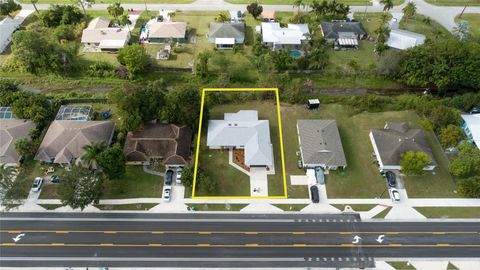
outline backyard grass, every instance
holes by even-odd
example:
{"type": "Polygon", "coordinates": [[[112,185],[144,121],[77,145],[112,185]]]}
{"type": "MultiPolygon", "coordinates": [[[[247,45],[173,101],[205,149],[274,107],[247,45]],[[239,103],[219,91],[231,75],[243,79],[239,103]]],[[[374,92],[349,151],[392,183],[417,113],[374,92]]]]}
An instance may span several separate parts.
{"type": "Polygon", "coordinates": [[[243,208],[247,206],[247,204],[188,204],[188,206],[193,207],[194,211],[239,211],[243,208]]]}
{"type": "Polygon", "coordinates": [[[415,209],[428,218],[480,218],[480,207],[415,207],[415,209]]]}
{"type": "Polygon", "coordinates": [[[95,207],[101,210],[111,210],[116,211],[114,210],[135,211],[145,211],[150,209],[157,205],[158,204],[152,203],[139,203],[138,204],[134,204],[114,205],[95,205],[95,207]]]}
{"type": "Polygon", "coordinates": [[[400,23],[400,29],[402,29],[414,32],[425,35],[430,40],[435,41],[441,38],[447,38],[452,36],[450,32],[438,23],[432,19],[427,24],[426,17],[417,13],[413,18],[407,19],[403,17],[400,23]]]}
{"type": "Polygon", "coordinates": [[[434,5],[443,6],[466,6],[464,5],[471,6],[480,6],[480,0],[425,0],[426,2],[434,5]]]}
{"type": "Polygon", "coordinates": [[[285,211],[299,211],[306,207],[308,205],[306,204],[274,204],[274,206],[279,208],[285,211]]]}
{"type": "MultiPolygon", "coordinates": [[[[464,20],[468,21],[469,25],[469,28],[472,36],[479,38],[480,38],[480,14],[463,14],[461,18],[458,17],[458,15],[455,19],[456,22],[459,22],[460,20],[464,20]]],[[[480,2],[480,0],[479,0],[479,4],[480,2]]]]}

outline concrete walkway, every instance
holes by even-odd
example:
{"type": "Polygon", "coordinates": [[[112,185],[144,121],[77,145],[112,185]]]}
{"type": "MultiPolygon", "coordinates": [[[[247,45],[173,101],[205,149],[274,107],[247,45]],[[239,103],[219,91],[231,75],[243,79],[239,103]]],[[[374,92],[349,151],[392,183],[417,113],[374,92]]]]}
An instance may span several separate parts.
{"type": "MultiPolygon", "coordinates": [[[[427,16],[433,19],[450,31],[456,26],[454,19],[463,10],[463,6],[437,6],[429,4],[422,0],[412,0],[417,6],[417,13],[427,16]]],[[[148,4],[148,10],[157,11],[162,9],[173,10],[203,10],[207,11],[234,10],[246,10],[246,4],[233,4],[227,3],[222,0],[199,0],[190,4],[148,4]]],[[[375,1],[373,1],[373,6],[351,6],[351,12],[381,12],[383,11],[383,6],[375,1]]],[[[297,9],[290,5],[263,5],[265,10],[290,11],[294,11],[297,9]]],[[[143,2],[138,4],[121,4],[125,9],[144,10],[146,5],[143,2]]],[[[96,4],[88,9],[97,10],[106,10],[109,4],[96,4]]],[[[468,7],[465,11],[465,13],[480,13],[480,7],[468,7]]],[[[403,3],[402,5],[394,7],[391,11],[394,12],[400,12],[407,3],[403,3]]],[[[37,4],[37,9],[46,9],[51,5],[47,4],[37,4]]],[[[30,4],[22,4],[23,9],[28,9],[33,10],[33,6],[30,4]]]]}

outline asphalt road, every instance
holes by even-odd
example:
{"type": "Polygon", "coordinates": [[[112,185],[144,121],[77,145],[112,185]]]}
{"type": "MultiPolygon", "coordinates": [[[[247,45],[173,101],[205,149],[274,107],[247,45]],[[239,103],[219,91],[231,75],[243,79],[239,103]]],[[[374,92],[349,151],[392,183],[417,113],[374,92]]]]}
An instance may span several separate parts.
{"type": "Polygon", "coordinates": [[[140,266],[187,267],[313,267],[373,267],[375,258],[424,257],[478,257],[480,253],[480,223],[468,222],[362,222],[357,215],[320,215],[290,214],[268,215],[232,214],[178,214],[54,213],[2,213],[0,217],[0,262],[2,266],[122,266],[127,267],[140,266]]]}

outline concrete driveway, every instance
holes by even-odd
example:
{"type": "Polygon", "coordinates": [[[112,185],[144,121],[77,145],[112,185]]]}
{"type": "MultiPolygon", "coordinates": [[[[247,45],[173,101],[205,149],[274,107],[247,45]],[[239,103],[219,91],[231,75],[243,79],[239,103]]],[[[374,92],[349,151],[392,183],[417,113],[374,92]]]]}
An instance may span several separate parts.
{"type": "Polygon", "coordinates": [[[267,176],[268,172],[267,172],[266,168],[255,167],[251,167],[249,172],[250,178],[250,194],[252,197],[261,196],[268,196],[268,181],[267,176]]]}

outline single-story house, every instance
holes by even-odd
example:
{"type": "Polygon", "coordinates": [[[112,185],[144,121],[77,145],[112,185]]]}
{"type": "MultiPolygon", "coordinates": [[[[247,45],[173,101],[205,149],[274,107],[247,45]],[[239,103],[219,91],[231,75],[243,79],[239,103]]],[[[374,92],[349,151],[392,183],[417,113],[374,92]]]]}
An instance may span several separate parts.
{"type": "Polygon", "coordinates": [[[127,160],[127,164],[150,164],[151,160],[156,159],[160,161],[167,166],[183,166],[190,160],[190,149],[192,137],[192,130],[188,127],[184,125],[159,123],[150,123],[144,124],[141,129],[128,133],[125,141],[124,152],[127,160]]]}
{"type": "Polygon", "coordinates": [[[232,23],[228,22],[226,23],[210,23],[209,28],[208,40],[210,43],[214,43],[217,48],[222,49],[231,49],[236,44],[243,44],[245,37],[245,24],[242,22],[232,23]]]}
{"type": "Polygon", "coordinates": [[[18,23],[14,20],[8,17],[0,21],[0,53],[2,53],[8,46],[12,40],[13,33],[19,28],[19,27],[18,23]]]}
{"type": "Polygon", "coordinates": [[[19,165],[19,162],[22,157],[18,153],[15,148],[15,144],[18,140],[31,137],[29,135],[31,130],[35,128],[35,124],[31,120],[17,119],[0,119],[0,165],[10,167],[19,165]]]}
{"type": "Polygon", "coordinates": [[[303,166],[309,168],[321,167],[327,170],[335,170],[338,168],[345,168],[347,164],[337,125],[335,120],[297,120],[297,130],[301,156],[303,166]]]}
{"type": "Polygon", "coordinates": [[[50,125],[41,143],[37,153],[34,159],[49,163],[54,163],[62,165],[71,165],[75,163],[79,163],[85,151],[82,147],[89,145],[93,142],[105,142],[108,146],[111,143],[114,132],[114,123],[109,121],[77,121],[55,120],[50,125]]]}
{"type": "Polygon", "coordinates": [[[400,163],[401,155],[409,151],[420,152],[424,152],[431,158],[432,162],[423,169],[426,170],[432,170],[437,166],[433,156],[431,149],[426,140],[423,131],[419,129],[413,129],[409,127],[407,123],[387,122],[383,129],[372,129],[369,135],[379,166],[380,171],[389,170],[401,170],[400,163]]]}
{"type": "Polygon", "coordinates": [[[310,33],[307,24],[288,24],[286,28],[282,28],[279,23],[275,22],[262,22],[261,25],[262,37],[262,41],[264,45],[270,47],[274,50],[283,49],[300,49],[302,42],[309,39],[310,33]]]}
{"type": "Polygon", "coordinates": [[[420,45],[424,44],[426,38],[425,35],[420,34],[404,30],[398,29],[394,29],[390,31],[390,33],[389,37],[386,43],[389,47],[404,50],[420,45]]]}
{"type": "Polygon", "coordinates": [[[211,149],[243,149],[245,158],[244,164],[249,167],[265,167],[270,170],[274,169],[273,149],[270,138],[269,125],[269,120],[258,120],[258,111],[254,110],[241,110],[236,113],[224,113],[224,120],[208,120],[207,146],[211,149]]]}
{"type": "Polygon", "coordinates": [[[274,22],[275,20],[275,11],[273,10],[263,10],[261,14],[261,18],[262,17],[264,22],[274,22]]]}
{"type": "Polygon", "coordinates": [[[171,41],[181,43],[186,43],[187,24],[184,22],[160,22],[156,21],[150,25],[148,33],[148,38],[147,36],[148,43],[167,43],[171,41]]]}
{"type": "Polygon", "coordinates": [[[126,46],[130,39],[130,33],[127,28],[115,27],[110,27],[110,19],[99,17],[97,17],[90,22],[87,28],[83,30],[81,42],[84,46],[84,50],[88,52],[116,51],[126,46]]]}
{"type": "Polygon", "coordinates": [[[334,21],[330,22],[321,22],[320,26],[319,26],[325,39],[330,42],[334,42],[336,47],[345,48],[358,48],[359,44],[359,40],[366,38],[368,34],[361,23],[354,21],[334,21]]]}
{"type": "Polygon", "coordinates": [[[461,117],[463,119],[462,128],[464,131],[468,139],[473,143],[479,148],[480,148],[480,114],[462,114],[461,117]]]}

